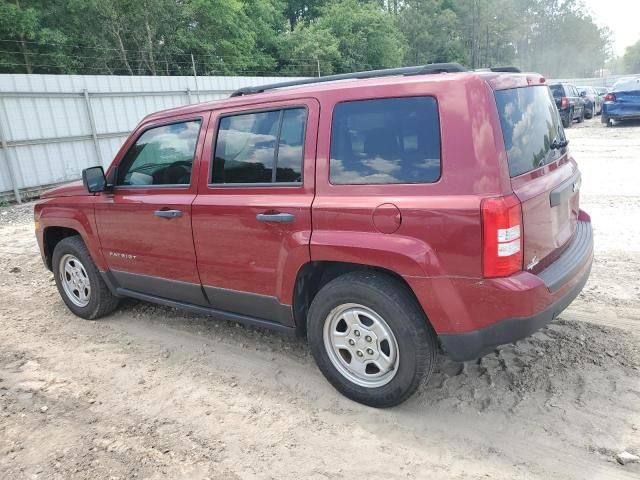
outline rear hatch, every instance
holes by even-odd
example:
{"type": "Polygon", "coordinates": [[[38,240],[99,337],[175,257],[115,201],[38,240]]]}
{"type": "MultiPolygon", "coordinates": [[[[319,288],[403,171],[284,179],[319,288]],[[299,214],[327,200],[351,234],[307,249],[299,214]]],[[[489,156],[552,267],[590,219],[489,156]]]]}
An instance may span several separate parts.
{"type": "Polygon", "coordinates": [[[576,164],[570,156],[566,147],[566,140],[553,97],[547,86],[540,85],[495,91],[495,95],[508,159],[509,172],[514,193],[522,204],[523,265],[526,270],[538,272],[559,257],[570,241],[576,229],[579,206],[580,173],[576,164]]]}
{"type": "Polygon", "coordinates": [[[555,103],[558,108],[561,108],[562,104],[562,98],[566,96],[565,95],[563,86],[559,84],[554,84],[556,85],[550,85],[549,88],[553,96],[555,103]]]}

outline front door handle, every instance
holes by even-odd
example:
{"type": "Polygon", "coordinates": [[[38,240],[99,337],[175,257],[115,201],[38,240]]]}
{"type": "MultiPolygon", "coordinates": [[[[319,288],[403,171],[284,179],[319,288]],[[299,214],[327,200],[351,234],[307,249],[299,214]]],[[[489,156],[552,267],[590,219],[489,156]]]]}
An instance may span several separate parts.
{"type": "Polygon", "coordinates": [[[153,215],[163,218],[176,218],[182,216],[182,212],[179,210],[156,210],[153,215]]]}
{"type": "Polygon", "coordinates": [[[287,223],[292,223],[295,219],[295,215],[288,213],[263,213],[255,215],[258,221],[264,222],[287,223]]]}

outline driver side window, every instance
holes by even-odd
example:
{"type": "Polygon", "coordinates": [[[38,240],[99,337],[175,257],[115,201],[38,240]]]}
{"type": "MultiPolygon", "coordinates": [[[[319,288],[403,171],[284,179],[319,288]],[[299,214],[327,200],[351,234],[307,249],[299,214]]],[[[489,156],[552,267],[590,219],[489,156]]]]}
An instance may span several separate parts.
{"type": "Polygon", "coordinates": [[[192,164],[201,124],[200,119],[152,128],[144,132],[127,152],[118,167],[117,186],[183,185],[190,185],[192,164]]]}

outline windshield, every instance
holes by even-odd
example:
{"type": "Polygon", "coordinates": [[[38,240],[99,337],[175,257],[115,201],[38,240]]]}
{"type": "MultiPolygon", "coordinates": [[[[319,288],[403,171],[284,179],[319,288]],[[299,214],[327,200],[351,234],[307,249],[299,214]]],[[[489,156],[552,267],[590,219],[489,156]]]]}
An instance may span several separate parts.
{"type": "Polygon", "coordinates": [[[546,86],[527,87],[496,91],[495,95],[508,159],[509,171],[511,178],[517,176],[556,160],[562,152],[558,145],[566,146],[564,132],[559,120],[558,112],[554,102],[546,86]]]}

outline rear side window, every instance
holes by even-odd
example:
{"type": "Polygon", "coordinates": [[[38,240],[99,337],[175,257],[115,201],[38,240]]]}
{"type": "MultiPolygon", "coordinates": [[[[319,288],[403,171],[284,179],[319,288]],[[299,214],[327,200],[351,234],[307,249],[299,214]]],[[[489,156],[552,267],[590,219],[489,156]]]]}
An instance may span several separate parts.
{"type": "Polygon", "coordinates": [[[509,172],[511,177],[523,174],[553,161],[558,157],[560,150],[550,148],[554,140],[564,140],[564,132],[559,122],[559,116],[554,102],[546,86],[528,87],[496,91],[495,95],[508,159],[509,172]]]}
{"type": "Polygon", "coordinates": [[[440,151],[440,133],[437,103],[433,97],[405,97],[397,98],[348,102],[337,104],[333,114],[330,160],[330,179],[332,184],[387,184],[410,183],[432,183],[439,179],[441,170],[440,151]]]}
{"type": "Polygon", "coordinates": [[[303,147],[306,118],[306,109],[302,108],[289,109],[227,116],[220,119],[213,162],[212,184],[292,183],[300,183],[302,179],[303,147]]]}

